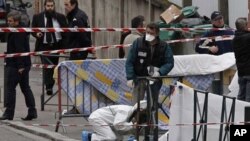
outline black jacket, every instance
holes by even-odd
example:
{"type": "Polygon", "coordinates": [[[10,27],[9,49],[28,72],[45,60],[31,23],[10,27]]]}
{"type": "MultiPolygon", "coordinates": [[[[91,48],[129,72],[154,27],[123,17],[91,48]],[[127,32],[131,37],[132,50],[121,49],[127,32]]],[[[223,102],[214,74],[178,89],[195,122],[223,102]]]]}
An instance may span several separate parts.
{"type": "MultiPolygon", "coordinates": [[[[24,33],[20,32],[19,33],[15,32],[11,33],[9,33],[7,43],[7,54],[19,53],[30,52],[29,40],[28,33],[24,33]]],[[[18,68],[18,69],[27,67],[31,66],[31,60],[30,56],[26,56],[24,57],[20,57],[6,58],[6,63],[7,67],[11,67],[18,68]]]]}
{"type": "Polygon", "coordinates": [[[235,36],[233,40],[233,48],[235,55],[237,68],[238,70],[238,75],[241,76],[249,76],[250,74],[250,32],[246,31],[236,31],[235,34],[235,36]]]}
{"type": "Polygon", "coordinates": [[[159,39],[156,45],[154,45],[154,52],[151,57],[151,49],[148,43],[145,41],[145,37],[140,37],[134,41],[130,50],[127,58],[125,68],[126,66],[126,72],[127,80],[137,79],[135,78],[138,76],[148,76],[148,72],[147,67],[151,65],[151,66],[158,67],[160,75],[163,76],[167,75],[172,69],[174,65],[174,60],[172,51],[168,44],[164,42],[159,39]]]}
{"type": "MultiPolygon", "coordinates": [[[[87,28],[91,27],[89,25],[88,17],[85,12],[76,7],[75,9],[70,12],[67,16],[68,21],[70,29],[71,28],[87,28]]],[[[92,43],[91,42],[91,33],[89,32],[71,32],[69,36],[69,43],[68,47],[71,48],[75,48],[90,47],[92,43]]]]}
{"type": "MultiPolygon", "coordinates": [[[[44,18],[46,13],[42,12],[38,14],[33,16],[32,25],[32,27],[39,27],[43,28],[46,27],[44,18]]],[[[68,26],[66,18],[64,15],[56,12],[55,14],[55,18],[56,18],[61,28],[65,27],[67,28],[68,26]]],[[[68,33],[64,32],[62,34],[61,32],[62,39],[63,40],[59,41],[58,46],[61,47],[56,49],[65,48],[66,48],[68,43],[68,33]]],[[[36,35],[36,32],[33,32],[32,34],[37,40],[36,39],[36,44],[35,51],[40,51],[42,50],[42,46],[44,38],[44,36],[40,37],[42,38],[38,38],[36,35]]],[[[44,33],[42,34],[44,35],[44,33]]]]}

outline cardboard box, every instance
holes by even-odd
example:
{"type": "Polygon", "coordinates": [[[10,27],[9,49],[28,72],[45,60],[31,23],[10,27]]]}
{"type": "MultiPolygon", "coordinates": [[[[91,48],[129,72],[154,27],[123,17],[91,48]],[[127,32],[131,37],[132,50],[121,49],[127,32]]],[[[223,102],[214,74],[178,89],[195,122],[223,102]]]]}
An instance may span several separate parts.
{"type": "Polygon", "coordinates": [[[227,69],[229,70],[225,70],[223,73],[223,79],[224,85],[229,85],[231,82],[236,72],[236,70],[232,69],[227,69]]]}
{"type": "Polygon", "coordinates": [[[176,5],[171,5],[170,7],[163,12],[160,16],[161,20],[167,23],[168,24],[172,22],[176,22],[180,21],[183,17],[182,11],[175,6],[176,5]]]}

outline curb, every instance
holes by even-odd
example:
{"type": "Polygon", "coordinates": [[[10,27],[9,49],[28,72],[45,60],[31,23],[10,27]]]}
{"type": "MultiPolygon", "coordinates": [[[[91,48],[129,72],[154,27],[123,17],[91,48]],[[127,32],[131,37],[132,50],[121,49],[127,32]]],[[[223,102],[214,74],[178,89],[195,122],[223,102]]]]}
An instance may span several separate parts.
{"type": "Polygon", "coordinates": [[[14,121],[10,121],[4,120],[5,121],[0,121],[3,124],[7,125],[16,129],[21,130],[25,132],[31,133],[31,134],[39,136],[44,138],[49,139],[53,141],[78,141],[80,140],[72,139],[70,138],[62,135],[58,133],[50,131],[40,128],[33,126],[28,126],[21,122],[14,121]]]}

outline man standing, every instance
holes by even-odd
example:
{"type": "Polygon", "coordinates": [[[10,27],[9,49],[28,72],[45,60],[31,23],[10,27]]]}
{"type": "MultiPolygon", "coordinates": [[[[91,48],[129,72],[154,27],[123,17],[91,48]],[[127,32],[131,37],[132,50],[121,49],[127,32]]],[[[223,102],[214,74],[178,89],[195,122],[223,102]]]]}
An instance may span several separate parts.
{"type": "Polygon", "coordinates": [[[232,43],[230,40],[222,40],[224,39],[220,36],[227,36],[234,35],[234,32],[231,30],[227,30],[226,31],[227,27],[225,27],[224,20],[222,14],[218,11],[214,11],[211,15],[211,19],[213,27],[214,28],[219,28],[223,30],[211,30],[207,32],[204,36],[205,37],[213,37],[218,36],[214,39],[208,39],[201,41],[199,41],[196,45],[195,51],[198,53],[202,54],[206,54],[219,55],[229,52],[233,52],[232,43]]]}
{"type": "MultiPolygon", "coordinates": [[[[144,96],[146,89],[148,93],[150,93],[148,88],[150,87],[152,96],[147,96],[147,101],[150,107],[148,113],[155,113],[151,115],[153,115],[155,120],[153,124],[158,125],[158,98],[160,89],[162,85],[162,80],[156,77],[167,75],[172,69],[174,65],[174,60],[172,51],[168,44],[160,40],[159,35],[160,30],[158,25],[154,23],[149,23],[146,28],[146,35],[143,37],[137,39],[133,42],[132,47],[128,55],[126,62],[126,70],[127,84],[130,88],[134,86],[133,99],[133,103],[137,103],[139,97],[139,101],[140,100],[144,99],[144,96]],[[137,79],[137,77],[142,77],[145,76],[150,76],[156,79],[149,83],[144,79],[137,79]]],[[[154,133],[158,133],[158,128],[154,128],[154,133]]],[[[147,134],[149,134],[149,126],[146,129],[147,134]]],[[[154,140],[157,140],[158,136],[154,136],[154,140]]]]}
{"type": "Polygon", "coordinates": [[[235,55],[236,63],[238,71],[238,76],[239,90],[238,94],[237,99],[245,101],[250,102],[250,52],[249,48],[250,42],[250,33],[248,30],[248,23],[246,19],[247,18],[238,18],[235,23],[236,27],[237,31],[236,29],[234,40],[233,38],[233,47],[235,55]]]}
{"type": "MultiPolygon", "coordinates": [[[[33,16],[32,25],[32,27],[38,27],[55,28],[59,28],[68,27],[66,19],[66,17],[62,14],[55,12],[55,4],[54,0],[45,0],[44,4],[45,10],[45,11],[33,16]]],[[[36,39],[36,44],[35,51],[40,51],[57,50],[61,48],[65,48],[67,43],[67,38],[66,33],[57,33],[59,32],[53,33],[48,32],[44,33],[40,32],[32,33],[32,34],[37,40],[36,39]]],[[[54,82],[53,76],[54,70],[55,69],[51,68],[49,69],[45,69],[44,72],[44,81],[46,88],[46,92],[49,96],[53,94],[53,87],[55,80],[54,82]]],[[[57,65],[58,63],[59,57],[57,56],[52,56],[55,55],[60,55],[58,54],[54,54],[46,56],[41,56],[41,60],[43,64],[53,65],[57,65]]]]}
{"type": "MultiPolygon", "coordinates": [[[[132,45],[131,49],[128,55],[128,57],[126,61],[126,74],[128,82],[128,86],[132,87],[135,86],[135,90],[136,90],[139,83],[136,79],[136,77],[141,76],[150,76],[157,77],[166,75],[170,72],[174,65],[174,63],[173,54],[171,49],[168,45],[168,44],[160,40],[159,35],[159,27],[156,23],[152,23],[147,25],[146,31],[146,35],[135,40],[132,45]]],[[[158,80],[151,85],[154,94],[158,94],[162,84],[162,80],[158,80]]],[[[144,100],[144,93],[143,95],[136,95],[134,94],[133,100],[133,104],[134,104],[138,101],[136,97],[138,96],[140,100],[144,100]]],[[[156,95],[157,100],[158,102],[158,98],[156,95]]]]}
{"type": "MultiPolygon", "coordinates": [[[[144,33],[136,30],[137,31],[133,31],[128,35],[126,36],[123,43],[121,44],[132,44],[137,38],[142,37],[144,33]]],[[[132,28],[144,28],[145,26],[145,18],[143,16],[139,15],[139,16],[134,17],[131,22],[132,28]]],[[[128,48],[119,48],[119,56],[120,54],[119,58],[124,58],[122,57],[127,56],[128,52],[130,48],[131,47],[126,47],[128,48]],[[121,53],[122,52],[124,53],[121,53]]]]}
{"type": "MultiPolygon", "coordinates": [[[[87,28],[91,27],[89,25],[88,17],[85,12],[79,9],[78,6],[78,1],[76,0],[64,0],[65,10],[69,24],[69,27],[72,28],[87,28]]],[[[77,48],[90,47],[91,45],[91,33],[89,32],[80,32],[76,33],[71,32],[69,36],[69,48],[77,48]]],[[[70,55],[70,60],[82,60],[86,59],[88,55],[88,51],[83,51],[79,52],[71,52],[70,55]]]]}
{"type": "MultiPolygon", "coordinates": [[[[28,108],[28,115],[24,118],[21,119],[26,120],[31,120],[37,118],[37,111],[35,107],[35,100],[32,92],[29,85],[29,73],[31,65],[31,60],[30,56],[24,56],[26,57],[6,58],[7,79],[8,77],[7,86],[6,105],[6,109],[2,117],[0,117],[0,120],[13,120],[15,110],[16,96],[16,87],[19,83],[22,93],[24,94],[26,105],[28,108]]],[[[29,40],[28,35],[27,33],[19,33],[21,32],[15,33],[13,32],[9,34],[7,42],[7,54],[17,53],[30,52],[29,40]]],[[[7,20],[9,27],[13,27],[16,28],[21,27],[20,24],[21,16],[19,12],[13,11],[13,12],[8,13],[7,20]]]]}

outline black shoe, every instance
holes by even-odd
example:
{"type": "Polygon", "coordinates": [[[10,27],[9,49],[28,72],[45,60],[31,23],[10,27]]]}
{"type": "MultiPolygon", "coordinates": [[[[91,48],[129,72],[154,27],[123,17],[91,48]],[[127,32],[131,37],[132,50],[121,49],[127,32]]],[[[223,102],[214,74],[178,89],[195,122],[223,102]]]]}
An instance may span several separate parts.
{"type": "Polygon", "coordinates": [[[28,115],[24,118],[20,118],[25,121],[29,121],[33,119],[36,119],[37,117],[37,115],[28,115]]]}
{"type": "Polygon", "coordinates": [[[47,95],[52,95],[53,94],[53,90],[51,89],[47,89],[46,91],[47,95]]]}
{"type": "Polygon", "coordinates": [[[76,114],[80,114],[78,110],[74,107],[73,108],[65,113],[64,112],[65,115],[76,114]]]}
{"type": "Polygon", "coordinates": [[[3,116],[1,118],[0,116],[0,120],[13,120],[13,117],[3,116]]]}
{"type": "Polygon", "coordinates": [[[88,136],[88,141],[91,141],[92,135],[92,133],[89,133],[88,136]]]}

